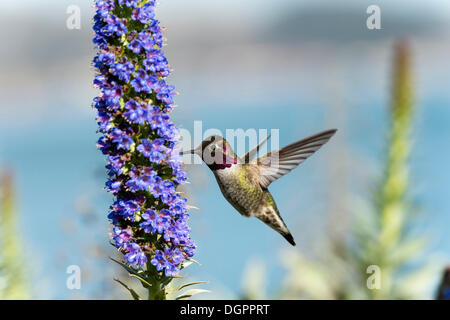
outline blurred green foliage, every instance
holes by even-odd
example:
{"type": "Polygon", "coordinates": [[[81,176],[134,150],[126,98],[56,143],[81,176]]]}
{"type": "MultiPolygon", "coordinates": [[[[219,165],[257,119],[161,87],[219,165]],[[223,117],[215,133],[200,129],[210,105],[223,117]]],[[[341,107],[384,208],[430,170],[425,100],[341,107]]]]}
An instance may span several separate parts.
{"type": "Polygon", "coordinates": [[[390,109],[391,121],[384,173],[375,194],[372,209],[364,213],[367,217],[358,224],[354,231],[354,236],[356,245],[352,257],[352,262],[358,266],[361,278],[367,277],[366,266],[377,265],[381,270],[380,288],[373,290],[365,290],[366,297],[376,299],[397,299],[416,298],[419,293],[411,288],[411,283],[417,283],[420,276],[423,272],[422,268],[414,268],[404,280],[405,272],[404,268],[423,251],[425,242],[424,237],[408,235],[408,231],[411,221],[411,215],[415,211],[408,198],[408,190],[410,186],[408,160],[412,149],[411,135],[412,119],[414,113],[410,55],[408,45],[404,42],[399,42],[396,47],[394,60],[392,101],[390,109]]]}
{"type": "Polygon", "coordinates": [[[22,251],[18,235],[17,222],[17,213],[15,205],[13,182],[13,176],[9,173],[4,173],[0,180],[0,299],[26,299],[30,298],[28,286],[23,269],[22,251]]]}
{"type": "MultiPolygon", "coordinates": [[[[389,110],[390,124],[384,170],[371,201],[355,202],[350,204],[354,219],[348,231],[337,239],[331,236],[315,250],[314,254],[306,255],[294,249],[285,250],[280,258],[286,270],[285,278],[279,292],[272,298],[295,299],[403,299],[430,298],[430,286],[440,267],[431,261],[425,265],[419,261],[424,251],[426,239],[410,232],[413,226],[415,208],[411,204],[409,197],[410,182],[408,160],[411,154],[412,142],[411,135],[414,111],[410,55],[409,47],[404,40],[396,44],[394,55],[392,93],[392,100],[389,110]]],[[[262,298],[256,293],[263,290],[253,286],[244,285],[244,296],[251,299],[262,298]]]]}

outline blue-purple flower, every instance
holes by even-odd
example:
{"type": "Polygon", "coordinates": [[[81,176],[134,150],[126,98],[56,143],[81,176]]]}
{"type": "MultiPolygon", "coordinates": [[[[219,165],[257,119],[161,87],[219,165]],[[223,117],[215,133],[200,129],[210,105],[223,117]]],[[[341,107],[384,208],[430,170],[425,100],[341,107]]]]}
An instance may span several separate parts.
{"type": "Polygon", "coordinates": [[[98,73],[94,79],[94,86],[100,89],[100,95],[94,99],[94,106],[97,112],[97,121],[101,135],[97,143],[98,147],[107,157],[108,180],[105,185],[107,190],[116,196],[108,216],[113,223],[112,242],[123,254],[127,264],[143,268],[152,267],[166,277],[173,277],[180,269],[183,262],[194,255],[195,245],[190,236],[186,200],[177,191],[177,187],[186,181],[186,174],[181,168],[180,156],[175,147],[179,135],[178,130],[169,118],[169,112],[173,109],[175,92],[173,86],[167,84],[166,78],[170,73],[170,67],[162,49],[164,37],[154,12],[156,2],[152,0],[95,0],[96,11],[93,28],[95,33],[93,41],[98,48],[98,53],[93,62],[98,73]]]}

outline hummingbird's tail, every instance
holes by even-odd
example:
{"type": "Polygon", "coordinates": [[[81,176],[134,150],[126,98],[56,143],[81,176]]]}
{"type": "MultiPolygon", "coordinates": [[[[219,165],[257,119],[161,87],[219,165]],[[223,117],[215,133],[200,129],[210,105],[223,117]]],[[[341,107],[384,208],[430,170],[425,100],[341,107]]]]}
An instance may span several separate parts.
{"type": "Polygon", "coordinates": [[[293,246],[296,246],[296,244],[292,235],[290,234],[292,233],[289,233],[282,236],[293,246]]]}
{"type": "Polygon", "coordinates": [[[264,208],[257,214],[255,216],[273,229],[279,233],[293,246],[297,245],[296,244],[292,235],[280,215],[277,209],[273,206],[268,206],[264,208]]]}

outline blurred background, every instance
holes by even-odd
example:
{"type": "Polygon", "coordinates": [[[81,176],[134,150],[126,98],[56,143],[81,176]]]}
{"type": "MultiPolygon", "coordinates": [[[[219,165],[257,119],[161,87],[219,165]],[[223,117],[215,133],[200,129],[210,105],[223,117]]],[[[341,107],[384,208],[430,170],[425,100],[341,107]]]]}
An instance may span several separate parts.
{"type": "MultiPolygon", "coordinates": [[[[256,1],[160,0],[158,14],[168,40],[165,52],[174,71],[169,80],[179,93],[173,119],[180,127],[192,130],[195,119],[203,121],[203,129],[280,129],[280,146],[326,129],[339,128],[338,134],[323,149],[297,169],[270,187],[279,209],[297,241],[297,247],[290,249],[283,238],[255,219],[243,219],[223,198],[212,174],[204,165],[186,165],[191,182],[185,189],[191,204],[200,209],[191,211],[192,234],[198,245],[196,258],[202,265],[186,269],[186,276],[195,280],[207,280],[210,293],[198,296],[205,299],[270,298],[304,299],[435,298],[446,266],[450,261],[450,196],[450,171],[446,167],[450,161],[450,89],[450,2],[443,0],[431,0],[423,3],[398,0],[365,1],[297,0],[256,1]],[[381,30],[369,30],[366,26],[367,6],[377,4],[381,10],[381,30]],[[382,288],[369,290],[366,282],[373,272],[366,268],[371,265],[380,266],[382,288]]],[[[108,240],[109,226],[107,216],[112,199],[103,188],[106,177],[104,156],[95,148],[97,139],[95,113],[90,102],[99,93],[91,85],[94,74],[91,62],[95,54],[91,31],[93,11],[90,1],[74,0],[19,1],[3,0],[0,4],[0,25],[5,36],[0,51],[0,185],[0,298],[69,299],[124,299],[128,297],[121,287],[111,280],[122,272],[107,258],[116,254],[108,240]],[[78,265],[83,273],[81,290],[69,290],[66,286],[68,265],[78,265]],[[81,30],[67,30],[68,5],[78,5],[81,9],[81,30]]]]}

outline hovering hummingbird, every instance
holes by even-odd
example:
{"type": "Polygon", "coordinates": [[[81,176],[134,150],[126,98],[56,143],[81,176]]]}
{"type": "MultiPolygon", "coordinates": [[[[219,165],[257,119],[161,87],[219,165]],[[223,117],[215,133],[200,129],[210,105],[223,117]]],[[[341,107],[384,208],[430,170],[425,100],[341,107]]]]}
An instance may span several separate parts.
{"type": "Polygon", "coordinates": [[[260,148],[270,137],[266,138],[256,147],[247,153],[241,158],[237,156],[225,138],[215,135],[209,137],[202,141],[201,145],[190,151],[181,152],[181,154],[194,154],[199,156],[213,172],[222,193],[231,205],[242,215],[246,217],[256,217],[281,234],[291,245],[295,246],[295,242],[289,230],[283,220],[268,187],[271,183],[288,173],[313,154],[335,134],[337,130],[333,129],[319,133],[254,159],[260,148]]]}

